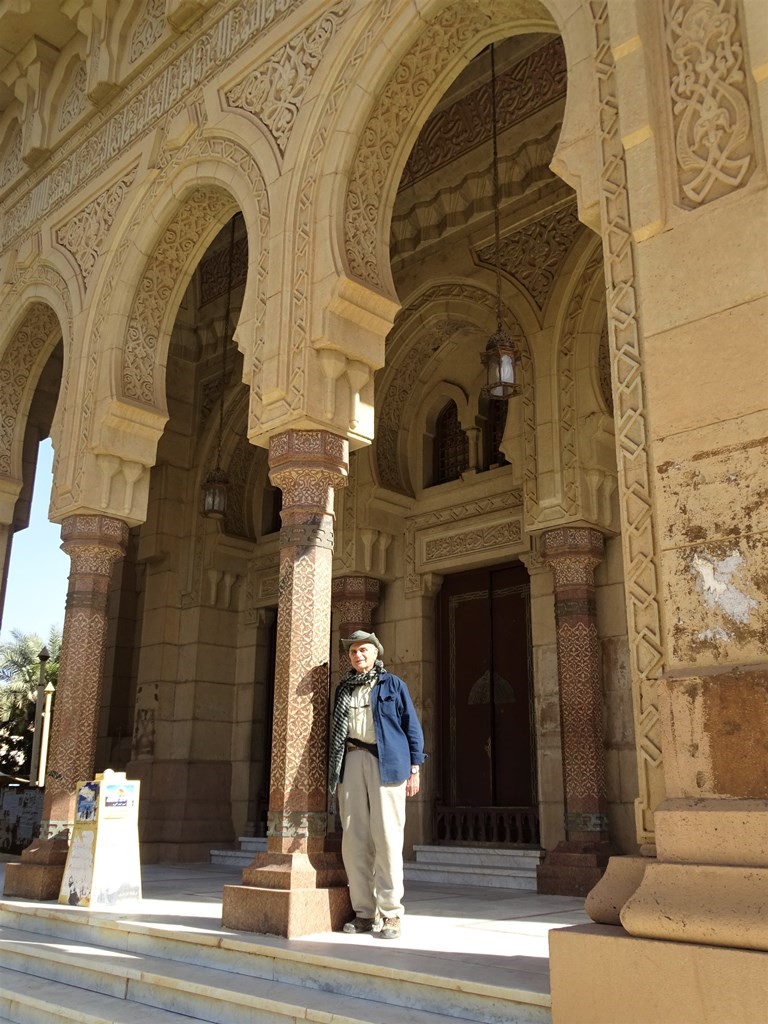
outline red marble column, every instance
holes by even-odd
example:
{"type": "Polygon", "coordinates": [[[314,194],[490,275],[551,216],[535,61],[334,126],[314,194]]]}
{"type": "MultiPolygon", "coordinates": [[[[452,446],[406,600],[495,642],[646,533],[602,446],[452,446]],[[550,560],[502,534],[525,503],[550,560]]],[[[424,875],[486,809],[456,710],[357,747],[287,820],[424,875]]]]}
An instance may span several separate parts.
{"type": "Polygon", "coordinates": [[[597,628],[594,570],[603,558],[604,542],[601,532],[589,528],[569,527],[549,531],[541,536],[541,552],[554,576],[555,606],[565,802],[565,822],[566,840],[548,854],[545,863],[538,868],[538,892],[551,894],[586,895],[601,877],[612,851],[608,838],[608,825],[604,745],[601,653],[597,628]]]}
{"type": "Polygon", "coordinates": [[[271,438],[269,456],[271,480],[283,493],[273,734],[267,853],[258,854],[243,873],[242,886],[225,886],[222,919],[225,927],[293,937],[317,931],[338,929],[351,913],[344,869],[337,853],[326,850],[327,812],[327,743],[334,488],[345,486],[348,468],[348,441],[329,432],[316,430],[291,430],[271,438]]]}
{"type": "Polygon", "coordinates": [[[77,782],[94,778],[95,751],[107,629],[107,605],[109,584],[114,565],[125,553],[128,537],[128,526],[123,520],[101,515],[74,515],[61,522],[62,547],[71,560],[56,697],[45,783],[44,805],[39,840],[23,852],[21,863],[11,866],[11,872],[6,874],[5,894],[44,899],[57,898],[66,854],[66,840],[52,838],[60,833],[65,836],[73,824],[77,782]]]}

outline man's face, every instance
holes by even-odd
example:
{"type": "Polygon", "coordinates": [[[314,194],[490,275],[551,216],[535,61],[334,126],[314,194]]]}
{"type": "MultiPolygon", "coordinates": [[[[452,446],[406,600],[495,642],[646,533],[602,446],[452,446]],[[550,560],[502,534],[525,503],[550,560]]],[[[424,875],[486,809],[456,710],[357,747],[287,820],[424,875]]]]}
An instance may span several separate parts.
{"type": "Polygon", "coordinates": [[[348,651],[350,662],[355,671],[362,674],[372,668],[378,655],[378,648],[373,644],[368,642],[352,643],[348,651]]]}

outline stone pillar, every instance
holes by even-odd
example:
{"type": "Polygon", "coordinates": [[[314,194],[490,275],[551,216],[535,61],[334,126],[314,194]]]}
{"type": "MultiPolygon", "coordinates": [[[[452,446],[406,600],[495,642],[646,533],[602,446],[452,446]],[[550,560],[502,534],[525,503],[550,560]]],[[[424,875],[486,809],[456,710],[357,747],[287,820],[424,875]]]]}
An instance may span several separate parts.
{"type": "Polygon", "coordinates": [[[565,841],[559,844],[538,869],[538,893],[585,896],[601,877],[611,853],[608,830],[601,674],[601,655],[597,628],[594,571],[602,559],[604,545],[602,533],[591,528],[569,527],[545,532],[541,538],[541,553],[552,571],[555,585],[555,607],[565,803],[565,841]]]}
{"type": "Polygon", "coordinates": [[[99,515],[74,515],[62,521],[62,548],[70,556],[71,562],[57,689],[45,786],[44,804],[40,832],[41,841],[32,844],[23,854],[21,863],[7,866],[4,894],[43,899],[57,898],[67,844],[53,837],[70,829],[73,824],[77,782],[93,778],[95,767],[94,761],[107,630],[107,604],[109,583],[114,565],[125,553],[128,537],[128,525],[120,519],[99,515]]]}
{"type": "Polygon", "coordinates": [[[44,829],[48,837],[70,827],[74,819],[75,791],[78,780],[92,779],[95,769],[95,751],[107,628],[107,603],[110,580],[114,564],[125,554],[128,538],[128,525],[122,520],[106,516],[76,515],[62,521],[62,548],[71,561],[56,697],[45,786],[45,796],[41,837],[44,829]]]}
{"type": "MultiPolygon", "coordinates": [[[[334,579],[332,583],[332,607],[338,618],[339,647],[341,638],[350,636],[356,630],[372,631],[372,613],[379,603],[380,593],[380,582],[377,578],[362,576],[345,576],[334,579]]],[[[340,651],[342,673],[349,669],[349,662],[344,651],[340,651]]]]}
{"type": "Polygon", "coordinates": [[[348,467],[348,441],[332,433],[318,430],[290,430],[271,438],[269,451],[270,479],[283,493],[273,736],[267,852],[258,854],[243,873],[242,886],[225,886],[222,921],[225,927],[290,937],[338,928],[351,913],[344,870],[339,855],[326,849],[327,801],[328,666],[330,646],[331,585],[334,488],[345,486],[348,467]]]}

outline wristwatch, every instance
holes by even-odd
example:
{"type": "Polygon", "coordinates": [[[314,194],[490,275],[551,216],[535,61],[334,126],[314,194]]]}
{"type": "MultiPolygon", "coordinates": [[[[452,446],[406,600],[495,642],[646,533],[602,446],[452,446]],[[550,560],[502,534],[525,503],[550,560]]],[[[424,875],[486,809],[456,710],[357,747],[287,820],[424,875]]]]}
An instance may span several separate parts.
{"type": "Polygon", "coordinates": [[[420,770],[419,767],[420,766],[412,765],[410,771],[412,776],[418,775],[420,770]]]}

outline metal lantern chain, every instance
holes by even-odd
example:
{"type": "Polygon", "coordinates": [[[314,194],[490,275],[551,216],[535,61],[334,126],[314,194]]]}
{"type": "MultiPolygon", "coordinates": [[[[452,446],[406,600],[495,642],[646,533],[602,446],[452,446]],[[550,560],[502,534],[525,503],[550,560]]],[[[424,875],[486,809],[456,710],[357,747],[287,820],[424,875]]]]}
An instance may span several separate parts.
{"type": "Polygon", "coordinates": [[[487,382],[483,389],[490,398],[506,400],[520,393],[521,389],[518,379],[519,353],[513,340],[504,328],[503,319],[502,284],[501,270],[500,217],[501,198],[499,176],[495,47],[492,43],[490,49],[491,71],[492,164],[492,182],[494,217],[497,324],[495,333],[491,336],[482,355],[482,360],[487,372],[487,382]]]}

